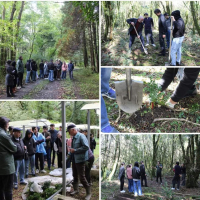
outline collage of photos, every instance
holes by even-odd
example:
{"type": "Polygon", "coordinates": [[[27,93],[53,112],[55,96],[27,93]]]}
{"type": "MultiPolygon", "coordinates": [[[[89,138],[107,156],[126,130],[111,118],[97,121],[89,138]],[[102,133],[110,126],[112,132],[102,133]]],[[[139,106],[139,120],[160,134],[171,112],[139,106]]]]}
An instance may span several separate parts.
{"type": "Polygon", "coordinates": [[[32,0],[34,1],[0,1],[0,189],[0,200],[159,200],[183,200],[200,199],[200,36],[200,1],[142,1],[138,0],[128,1],[117,0],[109,1],[100,0],[94,1],[73,1],[63,0],[51,1],[32,0]]]}

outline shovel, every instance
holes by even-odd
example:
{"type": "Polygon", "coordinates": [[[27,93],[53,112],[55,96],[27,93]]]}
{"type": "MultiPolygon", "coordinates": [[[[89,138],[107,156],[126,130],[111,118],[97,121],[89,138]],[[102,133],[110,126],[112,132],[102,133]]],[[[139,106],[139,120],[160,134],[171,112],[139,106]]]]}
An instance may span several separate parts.
{"type": "Polygon", "coordinates": [[[170,31],[171,29],[170,34],[170,42],[169,51],[168,62],[165,62],[165,66],[170,66],[170,62],[171,58],[170,60],[171,56],[171,49],[172,35],[172,23],[173,25],[172,16],[171,18],[171,26],[170,31]]]}
{"type": "MultiPolygon", "coordinates": [[[[148,54],[147,50],[145,49],[140,38],[139,39],[145,53],[146,54],[148,54]]],[[[136,29],[134,25],[133,26],[137,35],[137,38],[139,36],[136,29]]]]}
{"type": "Polygon", "coordinates": [[[126,81],[121,81],[115,82],[116,98],[118,105],[120,109],[127,113],[133,113],[139,109],[141,107],[143,98],[143,83],[144,82],[140,81],[131,80],[131,70],[130,68],[126,68],[126,81]]]}

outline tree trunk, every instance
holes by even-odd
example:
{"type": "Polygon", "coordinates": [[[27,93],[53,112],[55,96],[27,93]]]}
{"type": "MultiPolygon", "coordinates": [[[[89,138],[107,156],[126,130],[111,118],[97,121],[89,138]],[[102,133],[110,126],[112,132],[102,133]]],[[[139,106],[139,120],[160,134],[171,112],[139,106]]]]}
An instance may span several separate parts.
{"type": "MultiPolygon", "coordinates": [[[[194,1],[190,1],[190,5],[192,16],[193,17],[194,27],[196,28],[197,32],[199,35],[200,37],[200,27],[198,19],[198,15],[197,17],[198,13],[198,10],[195,9],[195,3],[198,3],[194,1]]],[[[194,33],[194,30],[193,31],[194,33]]]]}
{"type": "Polygon", "coordinates": [[[97,70],[95,71],[99,72],[99,58],[97,46],[97,38],[96,33],[97,33],[96,29],[96,25],[93,21],[92,25],[93,29],[93,33],[94,37],[93,38],[94,42],[94,46],[95,52],[96,62],[97,70]]]}
{"type": "Polygon", "coordinates": [[[88,60],[87,49],[86,42],[85,29],[85,23],[83,26],[83,48],[84,62],[84,67],[86,68],[88,65],[88,60]]]}
{"type": "Polygon", "coordinates": [[[94,51],[93,42],[92,32],[91,25],[91,21],[89,24],[90,38],[90,49],[91,61],[91,65],[93,69],[94,72],[95,66],[94,51]]]}

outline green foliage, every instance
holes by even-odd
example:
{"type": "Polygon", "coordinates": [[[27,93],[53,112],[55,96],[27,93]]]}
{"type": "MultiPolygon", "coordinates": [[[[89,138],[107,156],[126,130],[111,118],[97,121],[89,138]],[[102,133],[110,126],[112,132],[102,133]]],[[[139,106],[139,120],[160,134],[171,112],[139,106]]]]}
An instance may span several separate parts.
{"type": "Polygon", "coordinates": [[[53,188],[48,188],[43,192],[42,196],[46,199],[53,195],[56,191],[57,193],[57,190],[53,188]]]}
{"type": "Polygon", "coordinates": [[[27,200],[45,200],[45,198],[41,197],[41,194],[39,193],[33,193],[32,195],[28,196],[27,200]]]}
{"type": "Polygon", "coordinates": [[[51,184],[51,181],[47,181],[43,183],[45,184],[42,186],[42,189],[45,190],[49,188],[51,184]]]}

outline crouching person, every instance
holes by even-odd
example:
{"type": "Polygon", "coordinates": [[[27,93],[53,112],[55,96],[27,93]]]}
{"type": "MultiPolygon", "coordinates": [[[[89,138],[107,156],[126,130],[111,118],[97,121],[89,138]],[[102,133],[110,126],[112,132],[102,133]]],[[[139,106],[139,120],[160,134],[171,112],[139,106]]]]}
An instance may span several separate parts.
{"type": "Polygon", "coordinates": [[[68,158],[70,155],[72,159],[72,168],[74,180],[73,184],[74,192],[71,193],[71,195],[75,195],[75,194],[79,193],[78,184],[78,179],[79,177],[80,181],[83,185],[83,186],[86,190],[86,196],[85,200],[90,200],[91,198],[91,187],[88,182],[85,176],[85,163],[88,159],[88,153],[89,147],[88,142],[85,136],[77,131],[76,125],[74,124],[70,124],[69,126],[68,124],[67,130],[71,136],[73,136],[72,144],[70,150],[68,158]]]}
{"type": "Polygon", "coordinates": [[[15,168],[14,179],[14,189],[18,189],[18,172],[19,174],[20,180],[20,184],[24,185],[28,184],[24,181],[25,171],[25,164],[24,159],[26,146],[24,146],[23,140],[21,138],[21,129],[19,128],[14,128],[13,130],[13,134],[12,139],[13,143],[17,146],[17,151],[14,155],[15,168]]]}

